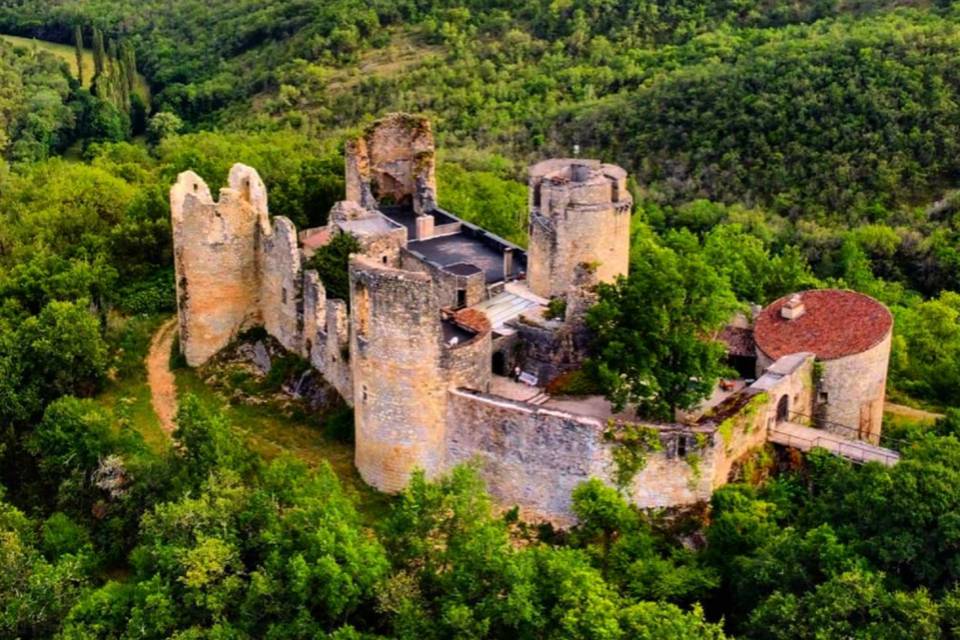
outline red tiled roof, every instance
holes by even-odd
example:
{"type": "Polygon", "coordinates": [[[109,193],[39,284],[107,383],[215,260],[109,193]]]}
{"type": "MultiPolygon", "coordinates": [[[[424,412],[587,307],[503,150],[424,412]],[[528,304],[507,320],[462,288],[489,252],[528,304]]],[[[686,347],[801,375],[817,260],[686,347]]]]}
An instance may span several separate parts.
{"type": "Polygon", "coordinates": [[[776,359],[788,354],[802,352],[813,352],[820,360],[828,360],[863,352],[878,344],[886,337],[892,326],[892,315],[884,305],[869,296],[852,291],[831,289],[805,291],[799,294],[805,308],[804,314],[793,320],[782,318],[781,309],[794,294],[778,299],[763,310],[756,319],[754,327],[754,338],[758,349],[771,358],[776,359]]]}
{"type": "Polygon", "coordinates": [[[312,252],[327,244],[331,239],[330,230],[325,227],[304,238],[301,243],[304,248],[310,252],[312,252]]]}
{"type": "Polygon", "coordinates": [[[471,308],[465,308],[456,312],[454,318],[456,323],[479,334],[485,334],[491,330],[491,325],[489,320],[486,315],[481,312],[471,308]]]}

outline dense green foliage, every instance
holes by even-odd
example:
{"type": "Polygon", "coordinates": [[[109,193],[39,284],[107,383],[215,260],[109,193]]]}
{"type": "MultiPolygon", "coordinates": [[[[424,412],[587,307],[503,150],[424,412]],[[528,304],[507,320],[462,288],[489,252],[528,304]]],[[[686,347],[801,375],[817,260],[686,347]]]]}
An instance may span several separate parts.
{"type": "Polygon", "coordinates": [[[349,303],[350,295],[350,287],[348,270],[350,255],[361,251],[361,247],[356,237],[348,233],[342,233],[334,236],[330,242],[319,248],[306,264],[308,268],[315,269],[324,285],[328,298],[342,300],[349,303]]]}
{"type": "Polygon", "coordinates": [[[711,393],[724,369],[722,360],[725,353],[722,345],[701,338],[722,328],[737,310],[737,302],[728,282],[698,253],[683,255],[666,246],[661,246],[651,238],[636,238],[632,248],[630,273],[613,284],[601,283],[598,288],[599,302],[589,312],[587,323],[594,333],[597,353],[591,365],[618,411],[629,404],[648,417],[672,420],[676,409],[690,409],[711,393]]]}

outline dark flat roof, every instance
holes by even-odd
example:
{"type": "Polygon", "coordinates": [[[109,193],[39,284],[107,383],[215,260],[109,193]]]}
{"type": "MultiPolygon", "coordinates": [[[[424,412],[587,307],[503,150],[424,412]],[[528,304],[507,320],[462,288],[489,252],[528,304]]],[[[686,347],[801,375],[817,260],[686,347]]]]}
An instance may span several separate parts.
{"type": "MultiPolygon", "coordinates": [[[[389,206],[380,206],[379,209],[384,215],[393,221],[406,227],[408,231],[408,238],[415,238],[416,234],[416,220],[417,216],[410,205],[391,205],[389,206]]],[[[434,224],[438,226],[451,223],[458,221],[457,220],[441,211],[434,210],[429,213],[434,219],[434,224]]]]}
{"type": "MultiPolygon", "coordinates": [[[[504,281],[503,264],[503,254],[476,238],[470,237],[462,233],[452,235],[436,237],[421,241],[413,241],[408,243],[408,249],[421,254],[427,259],[444,267],[466,263],[474,265],[484,271],[486,284],[504,281]]],[[[520,267],[518,260],[514,260],[512,276],[518,275],[520,267]]]]}

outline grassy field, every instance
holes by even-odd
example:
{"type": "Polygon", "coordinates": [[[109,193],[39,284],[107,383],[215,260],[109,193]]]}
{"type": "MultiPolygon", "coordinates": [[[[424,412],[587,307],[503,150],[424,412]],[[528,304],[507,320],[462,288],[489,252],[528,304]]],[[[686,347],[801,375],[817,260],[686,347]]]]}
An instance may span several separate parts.
{"type": "MultiPolygon", "coordinates": [[[[49,52],[66,62],[69,66],[71,74],[75,77],[79,76],[74,46],[17,36],[0,34],[1,39],[14,45],[31,48],[35,47],[41,50],[49,52]]],[[[83,55],[84,77],[84,86],[89,88],[93,73],[94,67],[92,49],[85,49],[83,55]]],[[[138,74],[138,93],[149,105],[149,88],[144,78],[138,74]]]]}
{"type": "MultiPolygon", "coordinates": [[[[268,460],[288,453],[313,466],[328,462],[354,499],[366,522],[372,526],[385,515],[390,503],[390,497],[374,490],[363,482],[353,464],[353,445],[327,437],[323,430],[324,416],[290,417],[271,405],[253,406],[232,403],[208,385],[190,368],[175,368],[178,397],[191,393],[210,409],[221,411],[250,449],[268,460]]],[[[163,430],[152,406],[144,361],[153,335],[169,316],[150,315],[128,318],[117,316],[109,320],[108,338],[115,360],[112,380],[96,400],[117,415],[117,429],[124,417],[154,451],[161,453],[171,446],[171,440],[163,430]]]]}

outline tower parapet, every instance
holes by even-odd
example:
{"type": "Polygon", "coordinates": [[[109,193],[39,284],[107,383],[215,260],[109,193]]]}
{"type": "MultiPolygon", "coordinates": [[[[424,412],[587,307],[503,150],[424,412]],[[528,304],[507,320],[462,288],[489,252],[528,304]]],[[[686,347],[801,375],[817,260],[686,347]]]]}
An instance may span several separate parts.
{"type": "Polygon", "coordinates": [[[620,167],[593,160],[571,159],[552,159],[533,165],[529,171],[529,239],[528,276],[530,288],[536,294],[546,298],[565,295],[574,282],[577,266],[584,264],[595,266],[597,281],[608,282],[627,273],[629,260],[630,213],[633,201],[626,187],[626,172],[620,167]]]}

